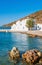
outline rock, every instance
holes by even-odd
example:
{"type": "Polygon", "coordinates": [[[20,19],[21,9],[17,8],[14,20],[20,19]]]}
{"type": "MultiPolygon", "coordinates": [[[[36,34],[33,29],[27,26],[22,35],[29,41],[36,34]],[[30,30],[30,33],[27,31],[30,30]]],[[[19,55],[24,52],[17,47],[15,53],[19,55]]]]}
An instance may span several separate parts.
{"type": "Polygon", "coordinates": [[[41,52],[37,52],[38,56],[41,57],[42,55],[42,53],[41,52]]]}
{"type": "Polygon", "coordinates": [[[12,60],[17,60],[18,59],[19,61],[20,56],[20,54],[19,50],[15,47],[13,47],[11,51],[9,53],[9,58],[12,60]]]}
{"type": "MultiPolygon", "coordinates": [[[[39,62],[39,60],[41,57],[41,52],[37,50],[33,49],[33,50],[26,51],[23,55],[22,53],[22,59],[26,61],[26,62],[35,63],[39,62]]],[[[42,61],[41,60],[41,62],[42,62],[42,61]]]]}
{"type": "Polygon", "coordinates": [[[41,63],[42,65],[42,57],[39,61],[39,63],[41,63]]]}
{"type": "Polygon", "coordinates": [[[38,63],[36,64],[34,65],[42,65],[42,64],[38,63]]]}
{"type": "Polygon", "coordinates": [[[29,36],[32,37],[37,37],[37,35],[30,34],[29,36]]]}

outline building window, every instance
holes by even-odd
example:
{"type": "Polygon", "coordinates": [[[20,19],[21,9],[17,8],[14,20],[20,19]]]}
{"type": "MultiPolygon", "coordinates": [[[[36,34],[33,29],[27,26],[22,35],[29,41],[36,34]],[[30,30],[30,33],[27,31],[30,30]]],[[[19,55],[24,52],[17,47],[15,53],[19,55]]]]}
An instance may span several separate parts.
{"type": "Polygon", "coordinates": [[[24,30],[24,27],[23,28],[24,30]]]}
{"type": "Polygon", "coordinates": [[[41,27],[38,29],[41,30],[41,27]]]}
{"type": "Polygon", "coordinates": [[[42,28],[38,26],[39,30],[42,28]]]}
{"type": "Polygon", "coordinates": [[[21,23],[20,25],[22,25],[21,23]]]}
{"type": "Polygon", "coordinates": [[[39,29],[39,26],[38,27],[39,29]]]}

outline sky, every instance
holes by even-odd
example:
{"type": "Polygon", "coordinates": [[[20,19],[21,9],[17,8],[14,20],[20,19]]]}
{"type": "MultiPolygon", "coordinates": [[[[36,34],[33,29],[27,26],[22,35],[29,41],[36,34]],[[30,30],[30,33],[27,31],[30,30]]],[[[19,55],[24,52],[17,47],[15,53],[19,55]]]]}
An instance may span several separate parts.
{"type": "Polygon", "coordinates": [[[24,17],[28,15],[37,11],[42,10],[42,0],[0,0],[0,26],[6,24],[11,23],[9,22],[14,22],[14,21],[24,17]]]}

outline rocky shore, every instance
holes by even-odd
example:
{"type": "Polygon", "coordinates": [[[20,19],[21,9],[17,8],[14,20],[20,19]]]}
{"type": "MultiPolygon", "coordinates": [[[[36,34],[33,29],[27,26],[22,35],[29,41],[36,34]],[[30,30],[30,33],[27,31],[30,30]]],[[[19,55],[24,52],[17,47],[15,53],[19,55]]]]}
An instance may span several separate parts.
{"type": "Polygon", "coordinates": [[[39,51],[34,49],[32,50],[27,51],[23,54],[22,55],[22,59],[28,63],[35,64],[37,63],[42,64],[42,53],[39,51]]]}
{"type": "Polygon", "coordinates": [[[26,34],[30,36],[31,37],[42,37],[42,31],[37,30],[33,30],[25,31],[20,31],[8,30],[0,30],[0,32],[8,32],[19,33],[26,34]]]}
{"type": "MultiPolygon", "coordinates": [[[[42,65],[42,52],[40,52],[39,50],[34,49],[26,51],[25,53],[22,54],[21,56],[22,56],[22,62],[27,64],[27,65],[42,65]]],[[[14,61],[15,63],[20,62],[20,59],[21,59],[20,57],[20,51],[15,47],[12,48],[12,50],[9,52],[9,58],[14,61]],[[15,60],[15,61],[14,60],[15,60]]]]}

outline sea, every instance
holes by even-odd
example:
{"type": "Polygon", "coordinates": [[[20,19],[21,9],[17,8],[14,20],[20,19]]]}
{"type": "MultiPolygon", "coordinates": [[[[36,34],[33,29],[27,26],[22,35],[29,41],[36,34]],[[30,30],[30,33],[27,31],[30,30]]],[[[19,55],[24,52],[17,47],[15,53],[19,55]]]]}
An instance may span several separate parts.
{"type": "Polygon", "coordinates": [[[17,63],[15,63],[9,59],[9,54],[8,54],[10,50],[14,47],[17,47],[19,50],[22,57],[22,54],[28,50],[35,49],[37,49],[41,51],[42,53],[42,38],[36,37],[33,38],[28,36],[28,35],[20,33],[16,33],[4,32],[0,32],[0,65],[27,65],[21,61],[23,60],[21,60],[17,63]]]}

